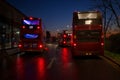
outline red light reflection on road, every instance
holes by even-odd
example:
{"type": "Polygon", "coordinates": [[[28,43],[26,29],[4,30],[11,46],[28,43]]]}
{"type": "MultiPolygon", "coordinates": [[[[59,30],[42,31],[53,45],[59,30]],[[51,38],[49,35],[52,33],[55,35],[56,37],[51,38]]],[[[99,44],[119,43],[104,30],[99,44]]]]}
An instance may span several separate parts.
{"type": "Polygon", "coordinates": [[[76,69],[73,63],[72,64],[72,60],[70,52],[68,48],[62,48],[62,55],[61,53],[62,57],[61,55],[62,63],[62,70],[61,68],[62,72],[62,75],[66,76],[65,79],[66,80],[79,80],[77,79],[78,77],[76,73],[76,69]]]}
{"type": "Polygon", "coordinates": [[[45,76],[46,78],[45,73],[46,70],[45,65],[45,59],[43,58],[38,58],[37,61],[37,68],[38,72],[37,70],[37,76],[38,80],[45,80],[45,76]]]}
{"type": "Polygon", "coordinates": [[[67,48],[63,48],[62,51],[62,56],[63,68],[67,68],[68,67],[69,59],[69,53],[67,48]]]}
{"type": "Polygon", "coordinates": [[[24,70],[23,63],[23,59],[21,58],[17,58],[16,63],[16,69],[17,75],[17,79],[22,80],[23,80],[24,76],[24,70]]]}

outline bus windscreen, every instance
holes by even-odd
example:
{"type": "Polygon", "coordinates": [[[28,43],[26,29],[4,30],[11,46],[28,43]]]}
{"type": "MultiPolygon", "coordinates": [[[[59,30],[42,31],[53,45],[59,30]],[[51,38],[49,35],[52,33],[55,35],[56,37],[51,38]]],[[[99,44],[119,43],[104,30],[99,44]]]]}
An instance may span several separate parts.
{"type": "Polygon", "coordinates": [[[39,25],[39,20],[23,20],[23,24],[26,25],[39,25]]]}

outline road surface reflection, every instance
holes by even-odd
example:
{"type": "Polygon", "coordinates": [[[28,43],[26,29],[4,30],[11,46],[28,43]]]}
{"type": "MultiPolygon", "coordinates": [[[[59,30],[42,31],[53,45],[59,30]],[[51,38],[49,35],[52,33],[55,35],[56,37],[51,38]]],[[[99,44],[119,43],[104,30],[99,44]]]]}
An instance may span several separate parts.
{"type": "Polygon", "coordinates": [[[23,59],[19,57],[18,57],[16,61],[16,72],[17,74],[16,75],[17,79],[22,80],[24,80],[24,75],[25,77],[24,72],[23,59]]]}
{"type": "Polygon", "coordinates": [[[37,57],[29,59],[27,57],[27,59],[19,57],[18,59],[17,57],[16,64],[16,75],[15,73],[17,80],[46,80],[46,62],[44,58],[42,57],[37,57]]]}
{"type": "Polygon", "coordinates": [[[44,58],[38,58],[37,61],[37,80],[45,80],[46,76],[45,71],[46,73],[45,60],[44,58]]]}

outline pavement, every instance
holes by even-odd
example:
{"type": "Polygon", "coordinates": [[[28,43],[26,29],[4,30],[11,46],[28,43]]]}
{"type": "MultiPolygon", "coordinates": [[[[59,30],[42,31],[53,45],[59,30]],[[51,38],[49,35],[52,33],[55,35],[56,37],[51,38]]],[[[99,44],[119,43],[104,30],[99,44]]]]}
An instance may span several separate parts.
{"type": "Polygon", "coordinates": [[[9,54],[7,55],[12,55],[17,53],[20,52],[19,48],[15,47],[17,48],[8,49],[5,51],[9,54]]]}
{"type": "Polygon", "coordinates": [[[0,50],[0,60],[7,58],[10,56],[11,56],[19,52],[20,52],[19,48],[15,47],[16,48],[10,48],[2,50],[0,50]]]}

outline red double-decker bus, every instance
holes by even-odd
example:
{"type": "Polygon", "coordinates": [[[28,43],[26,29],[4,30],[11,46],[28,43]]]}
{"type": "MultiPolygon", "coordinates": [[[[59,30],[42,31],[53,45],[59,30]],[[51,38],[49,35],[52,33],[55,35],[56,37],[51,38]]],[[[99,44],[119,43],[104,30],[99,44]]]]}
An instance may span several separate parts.
{"type": "Polygon", "coordinates": [[[18,46],[20,50],[20,51],[25,52],[29,51],[36,52],[42,52],[46,50],[47,49],[44,42],[45,40],[44,39],[45,35],[44,37],[44,31],[42,25],[41,19],[40,18],[28,17],[27,18],[23,18],[22,21],[22,26],[20,26],[20,42],[18,46]]]}
{"type": "Polygon", "coordinates": [[[67,47],[71,46],[71,36],[72,34],[70,30],[63,30],[63,32],[61,34],[59,42],[59,46],[67,47]]]}
{"type": "Polygon", "coordinates": [[[102,16],[100,12],[98,11],[89,11],[85,12],[74,12],[73,15],[72,30],[73,34],[72,35],[72,55],[75,56],[82,55],[80,56],[85,55],[104,55],[104,38],[103,34],[102,21],[102,16]]]}

